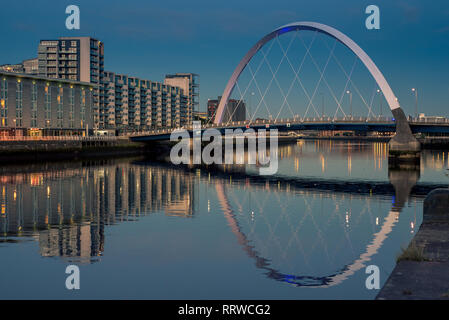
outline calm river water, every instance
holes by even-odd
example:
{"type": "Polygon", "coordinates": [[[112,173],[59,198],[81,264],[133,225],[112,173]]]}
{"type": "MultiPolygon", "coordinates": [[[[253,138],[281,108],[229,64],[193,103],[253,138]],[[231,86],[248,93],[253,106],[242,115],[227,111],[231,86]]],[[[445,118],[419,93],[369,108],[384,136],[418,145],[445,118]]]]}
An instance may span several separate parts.
{"type": "Polygon", "coordinates": [[[105,298],[132,299],[373,299],[379,291],[365,288],[365,268],[369,265],[379,266],[381,286],[395,266],[396,257],[409,242],[421,224],[423,198],[428,191],[435,187],[448,185],[448,151],[427,151],[422,154],[421,167],[405,171],[388,170],[387,147],[385,143],[315,141],[309,140],[279,147],[279,172],[274,176],[258,176],[256,167],[190,168],[154,162],[140,158],[82,162],[35,164],[24,166],[2,166],[0,173],[0,298],[51,299],[105,298]],[[71,264],[79,265],[81,277],[81,290],[67,290],[65,268],[71,264]]]}

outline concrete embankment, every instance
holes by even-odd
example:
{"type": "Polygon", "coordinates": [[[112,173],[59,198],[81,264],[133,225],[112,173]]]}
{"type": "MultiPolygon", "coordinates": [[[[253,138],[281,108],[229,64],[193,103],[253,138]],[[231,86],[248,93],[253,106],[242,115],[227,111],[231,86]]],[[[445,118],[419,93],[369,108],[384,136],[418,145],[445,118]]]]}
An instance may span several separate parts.
{"type": "MultiPolygon", "coordinates": [[[[310,140],[321,140],[344,141],[359,141],[382,142],[389,142],[391,139],[391,137],[362,136],[333,136],[325,137],[327,136],[322,137],[310,136],[302,136],[297,139],[310,140]]],[[[433,150],[431,149],[442,150],[449,150],[449,137],[426,137],[424,138],[417,138],[418,142],[420,142],[422,149],[426,149],[433,150]]]]}
{"type": "Polygon", "coordinates": [[[36,140],[12,140],[0,141],[0,162],[5,163],[12,162],[50,160],[67,160],[87,158],[118,156],[126,156],[137,155],[145,153],[146,149],[144,145],[139,143],[131,142],[127,139],[91,139],[69,140],[62,140],[38,139],[36,140]]]}
{"type": "Polygon", "coordinates": [[[398,257],[398,263],[376,298],[380,300],[417,299],[449,299],[449,189],[436,189],[429,193],[424,202],[423,222],[420,228],[408,247],[398,257]]]}
{"type": "Polygon", "coordinates": [[[419,138],[418,141],[420,142],[423,149],[432,149],[449,150],[449,137],[428,137],[424,138],[419,138]]]}

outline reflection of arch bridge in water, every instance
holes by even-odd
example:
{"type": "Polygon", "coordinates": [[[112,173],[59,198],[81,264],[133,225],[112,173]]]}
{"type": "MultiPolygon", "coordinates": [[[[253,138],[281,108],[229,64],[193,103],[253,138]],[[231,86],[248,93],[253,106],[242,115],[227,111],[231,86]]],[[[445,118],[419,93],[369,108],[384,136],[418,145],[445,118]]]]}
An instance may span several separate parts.
{"type": "Polygon", "coordinates": [[[217,183],[215,186],[217,194],[219,200],[224,214],[232,231],[235,235],[239,243],[244,249],[248,256],[254,259],[257,267],[267,271],[267,276],[276,280],[286,282],[297,286],[318,287],[326,287],[336,285],[340,283],[365,266],[365,263],[369,261],[373,255],[377,253],[384,241],[392,230],[399,216],[400,210],[391,210],[385,219],[380,230],[375,234],[371,243],[367,246],[365,251],[352,263],[344,267],[336,273],[324,276],[312,276],[288,274],[283,273],[270,266],[270,261],[261,256],[241,229],[237,218],[233,211],[228,199],[226,189],[223,184],[217,183]]]}
{"type": "MultiPolygon", "coordinates": [[[[5,214],[0,217],[0,229],[6,237],[3,241],[9,241],[10,237],[32,235],[40,240],[41,254],[47,256],[63,256],[74,258],[87,254],[84,258],[92,257],[102,254],[104,238],[104,226],[124,221],[135,220],[140,216],[153,212],[164,212],[171,215],[194,217],[196,196],[194,190],[195,179],[204,182],[207,178],[176,167],[159,164],[143,164],[142,166],[123,164],[56,170],[45,173],[35,171],[27,174],[2,175],[2,183],[5,187],[0,204],[5,207],[5,214]],[[29,208],[36,202],[36,212],[29,208]],[[83,253],[83,249],[90,248],[89,252],[83,253]],[[58,245],[69,246],[63,248],[58,245]]],[[[308,179],[289,181],[281,178],[272,180],[257,176],[240,175],[232,172],[232,185],[244,186],[250,184],[250,190],[267,190],[268,193],[274,190],[282,194],[289,194],[295,191],[311,190],[317,192],[332,190],[336,194],[351,194],[362,193],[359,188],[366,189],[365,194],[384,196],[393,194],[394,190],[388,183],[368,183],[357,188],[333,181],[316,181],[308,179]],[[371,193],[367,188],[371,184],[371,193]]],[[[257,266],[268,269],[269,260],[258,257],[256,249],[249,249],[249,239],[238,228],[238,219],[234,216],[227,195],[223,186],[229,182],[230,178],[229,174],[216,172],[211,178],[224,214],[239,242],[243,244],[246,252],[257,260],[257,266]]],[[[340,279],[371,257],[372,252],[376,250],[394,224],[394,220],[403,204],[401,199],[407,199],[411,187],[417,178],[398,177],[400,183],[407,180],[412,183],[410,188],[400,188],[401,192],[406,192],[403,196],[396,194],[397,201],[372,245],[367,245],[367,254],[348,267],[348,271],[340,273],[340,279]]],[[[281,273],[271,269],[270,274],[272,278],[287,280],[281,273]]],[[[312,279],[305,279],[310,286],[312,279]]],[[[412,192],[416,197],[422,193],[412,192]]],[[[334,275],[334,281],[339,275],[334,275]]]]}

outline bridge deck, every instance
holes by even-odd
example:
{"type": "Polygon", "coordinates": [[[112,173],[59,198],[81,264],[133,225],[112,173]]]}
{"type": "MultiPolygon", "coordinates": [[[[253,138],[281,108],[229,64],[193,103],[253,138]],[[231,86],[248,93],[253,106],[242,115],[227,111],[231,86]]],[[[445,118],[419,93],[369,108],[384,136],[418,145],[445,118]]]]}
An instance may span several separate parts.
{"type": "MultiPolygon", "coordinates": [[[[238,121],[227,124],[211,124],[195,127],[195,130],[217,129],[220,133],[225,134],[226,129],[240,129],[244,130],[251,128],[257,131],[260,130],[276,129],[281,132],[300,130],[329,131],[351,131],[368,132],[372,131],[383,132],[394,132],[396,129],[395,119],[383,117],[377,118],[350,117],[341,119],[323,118],[298,119],[272,120],[238,121]]],[[[427,119],[410,119],[409,123],[413,133],[449,133],[449,119],[443,118],[430,121],[427,119]]],[[[146,131],[131,137],[132,141],[140,142],[164,140],[169,140],[173,131],[186,129],[192,137],[193,126],[182,128],[174,128],[146,131]]]]}

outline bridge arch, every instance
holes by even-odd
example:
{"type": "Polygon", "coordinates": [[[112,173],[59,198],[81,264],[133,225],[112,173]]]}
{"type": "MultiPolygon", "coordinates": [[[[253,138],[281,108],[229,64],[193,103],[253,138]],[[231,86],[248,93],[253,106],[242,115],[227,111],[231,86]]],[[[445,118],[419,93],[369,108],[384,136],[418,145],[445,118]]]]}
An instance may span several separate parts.
{"type": "Polygon", "coordinates": [[[308,30],[317,31],[336,39],[352,51],[363,63],[375,80],[383,94],[394,116],[403,120],[406,116],[402,117],[403,113],[397,99],[388,83],[378,68],[367,54],[350,38],[341,32],[327,25],[314,22],[308,22],[294,22],[280,27],[266,35],[253,46],[243,58],[235,69],[224,90],[215,116],[214,123],[219,124],[222,122],[224,111],[236,83],[240,75],[253,57],[265,44],[277,36],[286,33],[299,30],[308,30]]]}

